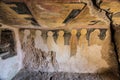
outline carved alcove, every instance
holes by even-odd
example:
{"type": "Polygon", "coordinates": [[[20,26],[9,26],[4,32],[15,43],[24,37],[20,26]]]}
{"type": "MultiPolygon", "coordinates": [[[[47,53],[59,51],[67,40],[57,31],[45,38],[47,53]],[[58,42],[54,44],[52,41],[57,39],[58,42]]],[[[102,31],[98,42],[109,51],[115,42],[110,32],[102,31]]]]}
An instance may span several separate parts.
{"type": "Polygon", "coordinates": [[[15,55],[16,54],[15,43],[14,36],[14,32],[12,30],[6,29],[0,29],[0,56],[2,59],[6,59],[15,55]]]}

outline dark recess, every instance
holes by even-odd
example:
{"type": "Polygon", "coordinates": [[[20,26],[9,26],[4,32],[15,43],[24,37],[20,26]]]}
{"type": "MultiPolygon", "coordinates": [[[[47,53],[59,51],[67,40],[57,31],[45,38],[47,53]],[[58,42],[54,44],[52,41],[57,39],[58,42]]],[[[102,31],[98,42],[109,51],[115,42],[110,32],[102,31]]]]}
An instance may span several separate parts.
{"type": "MultiPolygon", "coordinates": [[[[11,9],[12,9],[17,13],[22,15],[23,14],[24,15],[25,14],[33,16],[32,15],[32,14],[24,2],[4,2],[7,4],[14,4],[18,7],[11,7],[11,9]]],[[[29,20],[30,20],[32,25],[36,26],[40,26],[39,25],[35,19],[33,18],[34,17],[30,18],[29,17],[24,19],[29,20]]]]}
{"type": "Polygon", "coordinates": [[[16,53],[15,44],[13,32],[11,30],[3,29],[5,30],[1,30],[1,36],[0,49],[0,56],[2,54],[6,54],[7,55],[3,55],[2,58],[2,59],[6,59],[15,55],[16,53]],[[8,54],[5,53],[8,52],[10,53],[8,54]],[[10,46],[7,46],[8,45],[10,46]]]}
{"type": "Polygon", "coordinates": [[[81,11],[80,9],[73,9],[67,17],[63,22],[63,23],[67,23],[71,20],[75,18],[81,11]]]}
{"type": "Polygon", "coordinates": [[[27,7],[25,3],[21,2],[8,2],[5,4],[14,4],[18,6],[16,7],[10,7],[19,14],[30,14],[31,16],[31,13],[27,7]]]}

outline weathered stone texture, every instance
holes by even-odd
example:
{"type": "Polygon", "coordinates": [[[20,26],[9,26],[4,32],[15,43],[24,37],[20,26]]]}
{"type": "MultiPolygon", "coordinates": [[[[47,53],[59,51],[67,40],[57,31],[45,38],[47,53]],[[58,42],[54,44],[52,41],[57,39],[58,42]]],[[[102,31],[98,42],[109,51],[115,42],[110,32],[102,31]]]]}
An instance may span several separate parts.
{"type": "Polygon", "coordinates": [[[65,72],[67,73],[60,72],[56,72],[52,73],[48,72],[33,72],[23,69],[11,80],[119,80],[120,78],[120,77],[119,77],[115,74],[111,72],[100,73],[100,74],[95,73],[91,74],[93,73],[89,73],[83,74],[85,73],[78,73],[80,74],[76,73],[69,73],[65,72]]]}
{"type": "Polygon", "coordinates": [[[48,69],[52,69],[50,71],[58,70],[57,69],[58,64],[57,66],[56,55],[55,57],[56,53],[55,52],[51,52],[53,51],[47,53],[43,51],[40,49],[36,49],[34,46],[34,42],[32,41],[34,41],[32,37],[30,38],[29,38],[27,42],[23,44],[23,52],[25,55],[23,61],[23,63],[24,67],[30,70],[36,71],[37,70],[44,71],[48,71],[48,69]]]}
{"type": "MultiPolygon", "coordinates": [[[[119,2],[115,2],[113,6],[110,6],[113,4],[109,0],[108,2],[104,2],[106,0],[102,0],[103,2],[104,3],[100,4],[101,0],[79,0],[79,2],[77,3],[73,3],[71,8],[71,3],[66,4],[62,3],[49,2],[43,3],[45,2],[38,2],[41,0],[34,0],[36,1],[30,0],[25,0],[27,5],[31,12],[34,17],[41,26],[41,28],[39,28],[34,26],[34,29],[41,29],[43,30],[38,30],[38,33],[36,30],[32,30],[26,29],[29,31],[23,34],[22,31],[27,30],[25,29],[21,29],[20,34],[21,43],[22,47],[22,58],[20,62],[24,61],[21,63],[23,68],[13,79],[14,80],[119,80],[120,78],[118,72],[118,68],[119,64],[117,59],[119,58],[119,63],[120,61],[120,41],[119,36],[120,32],[118,28],[115,31],[115,35],[114,40],[116,44],[115,47],[116,50],[114,50],[114,45],[112,42],[111,37],[111,33],[113,34],[110,29],[110,24],[112,24],[119,25],[120,19],[119,21],[120,13],[119,6],[119,2]],[[60,36],[56,34],[59,30],[64,30],[62,31],[69,32],[73,30],[71,29],[75,29],[79,32],[82,27],[83,30],[83,28],[87,30],[83,36],[82,36],[81,32],[80,33],[79,37],[76,33],[71,39],[72,34],[67,34],[60,36]],[[63,22],[67,16],[66,14],[71,13],[69,12],[75,9],[79,9],[81,10],[81,12],[76,18],[72,19],[69,23],[63,24],[65,22],[63,22]],[[106,30],[103,34],[105,35],[103,40],[102,38],[101,40],[101,29],[105,29],[106,30]],[[88,33],[88,28],[92,29],[94,30],[89,33],[89,35],[87,39],[86,37],[88,33]],[[77,38],[80,39],[81,36],[80,44],[77,43],[77,38]],[[71,48],[72,56],[69,56],[70,50],[69,48],[71,48]],[[84,5],[81,9],[80,9],[80,5],[84,5]],[[43,35],[46,35],[44,40],[43,35]],[[63,44],[61,48],[61,43],[63,44]],[[71,42],[69,43],[70,38],[71,42]],[[57,46],[60,44],[60,47],[57,46]],[[44,33],[46,34],[42,34],[42,32],[44,33]],[[62,15],[64,16],[59,16],[62,15]],[[47,50],[46,48],[47,45],[47,50]]],[[[21,17],[3,2],[0,2],[0,10],[2,11],[0,14],[1,22],[5,24],[9,23],[9,25],[15,24],[16,23],[19,25],[28,25],[32,22],[30,22],[21,17]]],[[[14,61],[19,58],[16,57],[12,63],[10,62],[11,65],[14,64],[14,61]]],[[[60,0],[60,2],[65,2],[62,0],[60,0]]],[[[21,26],[21,28],[26,28],[23,26],[21,26]]],[[[27,28],[32,28],[29,26],[27,26],[27,28]]],[[[1,68],[0,70],[5,74],[1,68]]],[[[19,36],[17,37],[19,41],[19,36]]],[[[12,71],[13,67],[11,67],[12,71]]],[[[16,63],[19,63],[19,59],[18,62],[16,63]]],[[[20,46],[17,47],[20,48],[20,46]]],[[[20,55],[17,56],[20,57],[20,55]]]]}
{"type": "Polygon", "coordinates": [[[114,35],[113,33],[114,37],[115,45],[118,56],[119,61],[120,63],[120,39],[119,34],[120,36],[120,30],[119,26],[115,26],[114,29],[114,35]]]}

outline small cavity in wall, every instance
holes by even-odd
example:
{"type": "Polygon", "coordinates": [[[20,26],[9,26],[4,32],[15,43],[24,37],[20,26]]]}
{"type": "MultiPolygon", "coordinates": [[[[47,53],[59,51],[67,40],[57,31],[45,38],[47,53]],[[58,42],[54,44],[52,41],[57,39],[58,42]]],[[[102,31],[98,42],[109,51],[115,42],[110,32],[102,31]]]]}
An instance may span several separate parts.
{"type": "Polygon", "coordinates": [[[14,32],[8,29],[1,29],[0,32],[0,55],[2,59],[6,59],[15,55],[16,55],[16,50],[14,36],[14,32]]]}

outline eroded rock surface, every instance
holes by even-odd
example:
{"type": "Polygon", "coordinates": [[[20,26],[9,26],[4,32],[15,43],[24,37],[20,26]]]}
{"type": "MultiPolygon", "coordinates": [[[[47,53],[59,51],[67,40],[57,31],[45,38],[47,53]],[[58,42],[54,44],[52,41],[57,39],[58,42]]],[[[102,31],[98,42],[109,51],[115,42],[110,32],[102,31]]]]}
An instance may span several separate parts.
{"type": "Polygon", "coordinates": [[[40,70],[41,71],[45,71],[45,72],[49,70],[50,71],[54,71],[55,70],[56,72],[57,68],[58,64],[57,65],[56,57],[56,53],[51,51],[52,52],[47,52],[43,51],[40,49],[35,48],[34,45],[34,38],[33,40],[32,35],[28,40],[27,38],[27,42],[23,42],[23,50],[24,56],[23,63],[24,67],[30,70],[36,71],[40,70]]]}
{"type": "Polygon", "coordinates": [[[28,70],[23,69],[11,80],[119,80],[120,78],[119,76],[114,73],[110,72],[106,72],[98,74],[99,73],[74,73],[60,72],[52,72],[54,73],[46,72],[34,72],[36,71],[32,72],[28,70]]]}
{"type": "MultiPolygon", "coordinates": [[[[71,8],[71,3],[66,4],[62,3],[50,2],[52,3],[46,2],[39,2],[39,0],[29,0],[26,4],[35,18],[41,26],[41,28],[37,27],[33,27],[27,26],[26,28],[42,29],[42,30],[20,29],[19,34],[20,32],[20,36],[15,34],[17,37],[18,42],[20,37],[21,44],[19,41],[18,45],[19,44],[17,52],[17,56],[22,58],[17,60],[18,62],[16,63],[22,64],[22,69],[13,79],[14,80],[119,80],[119,72],[118,65],[119,67],[118,58],[120,62],[120,54],[119,43],[120,45],[119,36],[120,32],[119,31],[119,9],[115,7],[119,5],[119,1],[115,0],[113,7],[112,5],[111,0],[107,1],[108,0],[101,0],[104,1],[98,0],[80,0],[76,3],[73,3],[71,8]],[[81,11],[80,13],[76,18],[74,13],[72,16],[73,19],[68,22],[69,23],[64,23],[64,21],[67,17],[66,15],[71,12],[74,11],[81,11]],[[114,33],[111,30],[112,24],[116,25],[115,26],[115,38],[114,43],[110,40],[114,37],[110,35],[114,33]],[[78,33],[75,32],[75,34],[70,33],[73,29],[77,30],[78,33]],[[86,29],[85,33],[79,32],[83,29],[86,29]],[[58,32],[63,29],[62,35],[61,36],[58,32]],[[22,52],[18,49],[20,49],[20,44],[22,47],[22,52]],[[60,47],[60,43],[62,43],[62,47],[60,47]],[[18,55],[19,51],[20,52],[22,53],[18,55]],[[114,44],[115,42],[116,44],[114,48],[114,44]],[[84,38],[84,41],[81,40],[84,38]],[[22,63],[18,63],[21,62],[22,60],[22,63]],[[79,8],[81,9],[76,9],[79,8]]],[[[21,15],[19,15],[13,10],[4,3],[0,2],[1,5],[0,8],[2,11],[2,13],[0,13],[0,19],[1,18],[0,22],[5,23],[11,23],[11,25],[16,25],[13,23],[16,23],[25,25],[29,25],[29,21],[24,20],[25,17],[17,17],[21,15]],[[6,12],[14,13],[14,15],[3,17],[7,14],[6,12]],[[14,19],[15,17],[20,18],[20,20],[14,19]],[[18,20],[16,21],[14,22],[14,20],[18,20]]],[[[17,71],[18,73],[18,68],[21,68],[21,66],[16,65],[18,66],[17,71]]],[[[11,78],[8,75],[6,80],[11,78]]],[[[24,28],[26,27],[22,26],[18,28],[24,28]]],[[[11,63],[12,66],[15,63],[11,63]]],[[[15,67],[11,67],[12,70],[15,67]]],[[[5,71],[8,73],[11,71],[5,71]]],[[[5,66],[8,63],[6,62],[5,66]]],[[[1,72],[3,70],[1,69],[0,69],[1,72]]],[[[15,75],[14,71],[13,74],[15,75]]]]}

